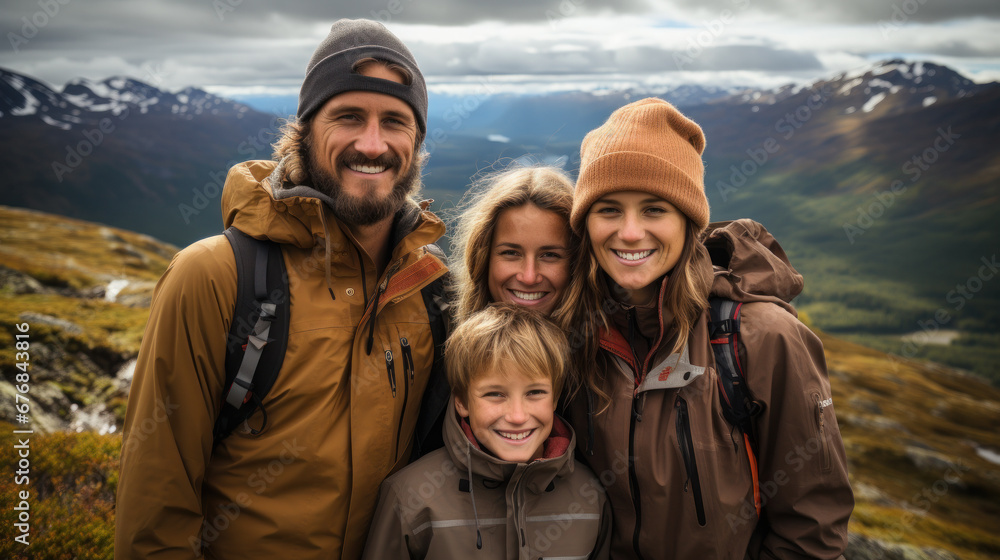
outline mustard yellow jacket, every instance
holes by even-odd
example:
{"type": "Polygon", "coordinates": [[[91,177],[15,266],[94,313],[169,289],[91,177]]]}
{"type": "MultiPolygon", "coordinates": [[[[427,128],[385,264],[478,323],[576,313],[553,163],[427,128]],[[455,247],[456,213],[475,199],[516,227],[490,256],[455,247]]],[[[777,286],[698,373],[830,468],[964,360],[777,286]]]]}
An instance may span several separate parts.
{"type": "MultiPolygon", "coordinates": [[[[221,406],[226,342],[236,299],[236,268],[232,250],[223,235],[203,239],[178,253],[156,287],[130,393],[125,425],[116,511],[116,558],[267,558],[328,559],[360,557],[382,479],[407,464],[421,398],[431,373],[433,341],[420,289],[446,273],[443,262],[424,248],[441,237],[445,227],[437,217],[411,203],[396,216],[391,262],[382,276],[351,234],[309,187],[276,188],[275,161],[250,161],[231,168],[222,196],[224,223],[252,236],[281,242],[289,278],[291,310],[288,347],[277,381],[265,400],[268,428],[257,437],[239,428],[213,450],[212,427],[221,406]],[[375,309],[377,289],[383,289],[375,309]],[[371,336],[371,353],[364,347],[371,336]]],[[[248,424],[260,425],[259,410],[248,424]]]]}

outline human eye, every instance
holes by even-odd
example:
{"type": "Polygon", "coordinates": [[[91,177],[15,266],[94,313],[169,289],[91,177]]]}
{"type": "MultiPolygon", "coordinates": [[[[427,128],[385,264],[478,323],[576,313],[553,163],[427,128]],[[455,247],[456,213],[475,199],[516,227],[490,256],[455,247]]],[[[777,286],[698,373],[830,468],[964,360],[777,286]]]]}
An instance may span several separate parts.
{"type": "Polygon", "coordinates": [[[559,252],[555,251],[546,251],[541,253],[541,258],[549,260],[557,260],[563,258],[563,254],[559,252]]]}
{"type": "Polygon", "coordinates": [[[397,129],[405,129],[414,127],[412,121],[403,116],[392,114],[385,116],[382,122],[387,126],[397,129]]]}
{"type": "Polygon", "coordinates": [[[546,389],[533,389],[528,391],[528,395],[534,397],[543,397],[548,395],[550,392],[546,389]]]}
{"type": "Polygon", "coordinates": [[[610,204],[597,202],[594,206],[591,211],[591,213],[608,217],[615,216],[620,213],[620,209],[617,207],[610,204]]]}

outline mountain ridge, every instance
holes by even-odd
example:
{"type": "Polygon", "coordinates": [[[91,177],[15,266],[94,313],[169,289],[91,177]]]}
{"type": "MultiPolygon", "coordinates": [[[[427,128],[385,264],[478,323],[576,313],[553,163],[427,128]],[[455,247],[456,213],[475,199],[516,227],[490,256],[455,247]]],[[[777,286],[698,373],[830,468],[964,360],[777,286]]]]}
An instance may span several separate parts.
{"type": "Polygon", "coordinates": [[[175,92],[169,92],[137,79],[125,76],[114,76],[98,81],[82,78],[71,79],[58,91],[40,81],[0,67],[0,117],[36,118],[49,125],[66,130],[92,125],[107,117],[122,118],[122,114],[135,110],[142,114],[170,114],[177,118],[190,120],[206,112],[221,116],[231,116],[239,119],[252,110],[249,106],[223,98],[190,86],[175,92]]]}

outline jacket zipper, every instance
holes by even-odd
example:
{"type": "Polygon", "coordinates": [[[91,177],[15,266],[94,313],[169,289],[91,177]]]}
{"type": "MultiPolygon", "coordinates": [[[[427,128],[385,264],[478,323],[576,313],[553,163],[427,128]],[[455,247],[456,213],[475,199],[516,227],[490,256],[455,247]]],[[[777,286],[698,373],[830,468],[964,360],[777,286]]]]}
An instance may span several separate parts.
{"type": "MultiPolygon", "coordinates": [[[[633,547],[637,558],[643,559],[639,546],[639,539],[641,531],[641,509],[640,494],[636,469],[635,450],[635,431],[636,423],[641,421],[641,413],[637,407],[639,399],[637,392],[642,372],[635,371],[635,384],[630,415],[629,444],[629,479],[635,514],[635,525],[633,537],[633,547]]],[[[628,342],[634,361],[639,364],[638,358],[635,353],[634,344],[635,330],[633,326],[635,321],[634,308],[628,308],[625,313],[628,326],[628,342]]]]}
{"type": "Polygon", "coordinates": [[[398,460],[401,434],[408,398],[409,387],[414,379],[414,364],[412,356],[411,348],[406,337],[401,337],[400,342],[402,353],[402,357],[404,372],[403,378],[404,392],[402,407],[398,423],[395,448],[396,450],[396,457],[398,460]]]}
{"type": "Polygon", "coordinates": [[[388,283],[391,277],[400,266],[402,261],[395,262],[387,271],[384,279],[378,286],[375,293],[373,305],[369,322],[369,329],[368,338],[366,344],[366,354],[370,354],[373,346],[375,325],[381,296],[386,291],[388,283]]]}
{"type": "Polygon", "coordinates": [[[825,406],[832,406],[832,397],[828,404],[823,402],[820,393],[814,393],[812,398],[817,403],[816,410],[817,425],[819,437],[822,445],[821,450],[821,468],[823,472],[830,472],[832,468],[831,458],[829,450],[829,441],[826,433],[824,415],[823,417],[825,406]]]}
{"type": "Polygon", "coordinates": [[[707,523],[701,491],[700,480],[696,462],[694,445],[691,434],[687,403],[682,397],[678,396],[675,405],[677,412],[677,432],[678,440],[688,478],[683,489],[687,492],[688,483],[690,483],[695,503],[696,513],[699,525],[704,527],[707,523]]]}
{"type": "Polygon", "coordinates": [[[640,495],[638,483],[638,478],[635,467],[635,430],[636,422],[641,420],[641,416],[636,408],[637,397],[633,396],[632,405],[630,415],[629,448],[629,475],[635,514],[635,526],[633,538],[633,545],[636,557],[642,560],[643,557],[640,551],[639,544],[639,539],[641,527],[641,508],[640,495]]]}

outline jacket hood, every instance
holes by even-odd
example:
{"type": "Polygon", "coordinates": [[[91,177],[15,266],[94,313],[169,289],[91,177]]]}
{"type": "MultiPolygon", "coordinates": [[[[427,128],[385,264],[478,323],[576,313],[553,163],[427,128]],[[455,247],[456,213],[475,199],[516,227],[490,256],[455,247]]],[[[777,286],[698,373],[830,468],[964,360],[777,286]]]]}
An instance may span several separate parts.
{"type": "Polygon", "coordinates": [[[460,472],[470,472],[487,479],[507,481],[513,474],[517,468],[525,469],[524,478],[528,489],[537,494],[543,492],[556,477],[565,477],[570,475],[574,468],[574,459],[573,450],[576,444],[575,435],[569,425],[557,416],[554,417],[553,428],[549,438],[545,443],[547,456],[552,452],[552,447],[561,447],[564,451],[553,457],[539,459],[526,464],[505,461],[482,450],[471,440],[460,424],[458,414],[452,409],[446,414],[444,432],[445,446],[452,460],[460,472]],[[553,441],[564,438],[569,445],[553,441]]]}
{"type": "Polygon", "coordinates": [[[722,297],[741,302],[769,302],[777,304],[796,316],[796,311],[789,303],[802,292],[804,284],[803,278],[791,264],[782,248],[770,233],[758,222],[747,219],[710,224],[703,238],[703,242],[710,255],[715,271],[710,295],[722,297]]]}
{"type": "MultiPolygon", "coordinates": [[[[260,239],[266,239],[304,249],[311,249],[329,236],[331,258],[336,261],[338,255],[351,259],[349,244],[357,244],[351,232],[333,216],[327,196],[306,185],[281,184],[283,162],[259,160],[240,163],[230,169],[223,189],[222,204],[224,228],[234,226],[247,234],[260,239]]],[[[435,242],[444,234],[444,223],[426,209],[427,203],[419,205],[409,199],[395,217],[393,235],[394,259],[400,249],[409,250],[435,242]],[[408,237],[406,247],[400,248],[400,240],[408,237]]]]}

